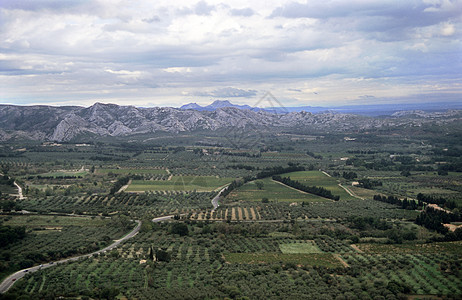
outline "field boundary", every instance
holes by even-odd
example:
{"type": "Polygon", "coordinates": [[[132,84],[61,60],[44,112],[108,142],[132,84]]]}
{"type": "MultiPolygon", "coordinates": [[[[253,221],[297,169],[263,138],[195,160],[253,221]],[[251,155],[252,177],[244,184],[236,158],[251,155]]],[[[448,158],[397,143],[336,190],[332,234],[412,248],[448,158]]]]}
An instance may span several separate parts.
{"type": "Polygon", "coordinates": [[[364,200],[364,198],[358,196],[351,191],[347,188],[345,187],[340,183],[339,182],[338,186],[345,190],[350,196],[357,198],[357,199],[364,200]]]}
{"type": "Polygon", "coordinates": [[[321,198],[324,199],[334,202],[335,202],[334,200],[324,197],[314,194],[302,191],[287,185],[281,182],[271,179],[271,181],[275,182],[281,185],[291,189],[297,191],[302,194],[313,195],[321,198]]]}

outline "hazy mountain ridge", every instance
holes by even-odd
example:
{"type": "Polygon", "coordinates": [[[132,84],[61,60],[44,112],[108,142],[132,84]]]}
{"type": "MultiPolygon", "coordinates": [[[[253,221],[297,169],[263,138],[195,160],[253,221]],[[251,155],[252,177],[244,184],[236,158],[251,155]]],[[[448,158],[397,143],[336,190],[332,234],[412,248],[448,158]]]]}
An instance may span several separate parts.
{"type": "Polygon", "coordinates": [[[8,140],[16,138],[27,138],[35,140],[69,141],[82,134],[88,133],[103,136],[120,136],[143,133],[166,132],[174,133],[198,130],[215,130],[234,127],[251,129],[264,128],[270,128],[325,129],[338,131],[367,129],[398,126],[418,126],[427,122],[449,122],[462,119],[461,111],[453,110],[442,113],[408,112],[398,113],[388,118],[375,118],[351,114],[331,113],[323,113],[315,114],[303,111],[284,114],[277,114],[265,111],[256,111],[231,107],[216,108],[212,111],[205,111],[189,110],[167,107],[142,108],[98,103],[88,107],[15,106],[11,105],[0,105],[0,140],[8,140]]]}
{"type": "Polygon", "coordinates": [[[427,113],[444,112],[448,110],[462,110],[462,102],[439,102],[435,103],[431,102],[417,103],[383,104],[370,104],[366,103],[354,105],[333,106],[331,107],[311,106],[285,107],[281,106],[265,107],[254,107],[247,105],[237,105],[232,103],[227,100],[215,100],[212,104],[205,106],[201,106],[196,103],[191,103],[181,106],[180,109],[186,110],[209,111],[213,111],[219,108],[230,107],[244,109],[248,109],[254,111],[264,111],[272,113],[286,114],[292,112],[309,112],[318,114],[319,113],[333,113],[354,114],[366,116],[390,116],[397,113],[412,111],[421,111],[427,113]]]}
{"type": "Polygon", "coordinates": [[[230,107],[242,109],[246,109],[254,111],[257,111],[266,110],[261,108],[256,107],[252,107],[248,105],[238,105],[234,104],[227,100],[215,100],[214,102],[206,106],[201,106],[196,103],[191,103],[181,106],[180,109],[187,110],[191,109],[199,111],[214,111],[220,108],[230,107]]]}

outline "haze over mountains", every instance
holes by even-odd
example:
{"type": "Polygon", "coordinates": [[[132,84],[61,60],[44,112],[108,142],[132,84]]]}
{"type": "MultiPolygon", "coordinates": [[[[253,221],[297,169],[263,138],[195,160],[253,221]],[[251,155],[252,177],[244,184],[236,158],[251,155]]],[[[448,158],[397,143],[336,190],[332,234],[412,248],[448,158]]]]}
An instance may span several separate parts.
{"type": "Polygon", "coordinates": [[[462,112],[457,110],[448,110],[444,112],[432,112],[418,111],[400,112],[390,116],[378,118],[351,114],[325,112],[317,114],[305,111],[293,111],[286,113],[274,113],[267,109],[253,108],[249,106],[238,106],[225,101],[216,101],[209,106],[187,105],[180,108],[162,107],[144,108],[97,103],[89,107],[67,106],[63,107],[41,106],[26,106],[0,105],[0,140],[4,141],[17,138],[21,138],[45,141],[70,141],[82,135],[109,136],[124,136],[136,134],[146,134],[160,132],[189,132],[197,130],[216,130],[233,127],[251,130],[264,129],[272,130],[293,129],[310,131],[317,130],[331,130],[335,131],[356,130],[366,130],[376,128],[391,128],[399,126],[420,126],[425,123],[432,122],[446,123],[461,120],[462,112]]]}
{"type": "Polygon", "coordinates": [[[439,112],[451,109],[462,109],[462,103],[456,102],[440,102],[418,103],[390,104],[368,104],[358,105],[336,106],[327,107],[315,106],[284,107],[280,106],[268,107],[254,107],[247,105],[237,105],[232,103],[227,100],[215,100],[214,102],[206,106],[201,106],[195,103],[191,103],[181,106],[180,109],[191,109],[199,111],[213,111],[219,108],[228,107],[232,107],[242,109],[248,109],[254,111],[264,111],[278,113],[300,112],[302,111],[314,113],[347,113],[371,116],[382,116],[391,115],[394,113],[402,111],[419,110],[430,112],[439,112]]]}

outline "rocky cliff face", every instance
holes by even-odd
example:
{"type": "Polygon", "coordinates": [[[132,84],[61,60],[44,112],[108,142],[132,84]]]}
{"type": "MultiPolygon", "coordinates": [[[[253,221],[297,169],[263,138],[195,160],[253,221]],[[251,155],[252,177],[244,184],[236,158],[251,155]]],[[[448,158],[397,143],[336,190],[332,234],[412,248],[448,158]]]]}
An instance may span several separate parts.
{"type": "Polygon", "coordinates": [[[451,111],[435,114],[432,118],[427,115],[423,119],[417,114],[408,114],[402,113],[390,118],[380,119],[348,114],[335,114],[331,113],[315,114],[304,112],[293,112],[286,114],[276,114],[268,112],[230,107],[219,108],[213,111],[204,111],[188,110],[165,107],[143,108],[96,103],[89,108],[75,107],[25,106],[0,105],[0,140],[8,140],[18,138],[26,138],[38,140],[68,141],[82,134],[89,133],[104,136],[119,136],[143,133],[152,133],[161,131],[178,133],[201,129],[206,130],[214,130],[231,127],[252,129],[259,128],[283,128],[344,130],[378,128],[384,126],[397,126],[406,125],[417,126],[425,122],[433,121],[448,122],[461,119],[462,115],[461,111],[451,111]]]}

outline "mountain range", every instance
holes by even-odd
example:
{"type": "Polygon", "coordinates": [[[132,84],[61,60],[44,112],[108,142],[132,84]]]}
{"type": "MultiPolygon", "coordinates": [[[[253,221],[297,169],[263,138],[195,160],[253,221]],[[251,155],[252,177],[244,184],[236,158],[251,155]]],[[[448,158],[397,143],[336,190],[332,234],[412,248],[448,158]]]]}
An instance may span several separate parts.
{"type": "Polygon", "coordinates": [[[325,107],[319,106],[309,106],[287,107],[278,106],[270,107],[254,107],[247,105],[236,105],[227,100],[215,100],[214,102],[206,106],[201,106],[196,103],[191,103],[181,106],[180,109],[186,110],[190,109],[200,111],[213,111],[220,108],[231,107],[242,109],[246,109],[254,111],[264,111],[274,113],[281,113],[300,112],[302,111],[314,113],[345,113],[369,116],[388,116],[401,111],[405,111],[418,110],[428,112],[441,112],[450,109],[462,109],[462,102],[438,102],[390,104],[366,104],[358,105],[336,106],[325,107]]]}
{"type": "Polygon", "coordinates": [[[214,111],[220,108],[231,107],[241,109],[246,109],[254,111],[259,111],[264,110],[264,109],[256,107],[252,107],[248,105],[240,105],[232,104],[230,101],[226,100],[215,100],[214,102],[209,105],[205,106],[201,106],[195,103],[191,103],[181,106],[180,109],[184,110],[191,109],[199,111],[214,111]]]}
{"type": "Polygon", "coordinates": [[[46,106],[28,106],[0,105],[0,140],[29,139],[43,141],[71,141],[82,135],[107,136],[123,136],[161,132],[168,132],[175,133],[199,130],[216,130],[228,128],[238,128],[250,130],[266,129],[271,130],[293,129],[302,130],[329,130],[336,131],[367,130],[375,128],[390,128],[398,126],[420,126],[425,123],[432,122],[444,123],[462,120],[462,111],[454,110],[432,113],[421,111],[400,112],[385,118],[377,118],[358,115],[328,112],[316,114],[304,111],[289,112],[284,114],[239,107],[218,107],[224,102],[216,102],[214,110],[204,110],[164,107],[143,108],[139,107],[97,103],[89,107],[67,106],[60,107],[46,106]]]}

